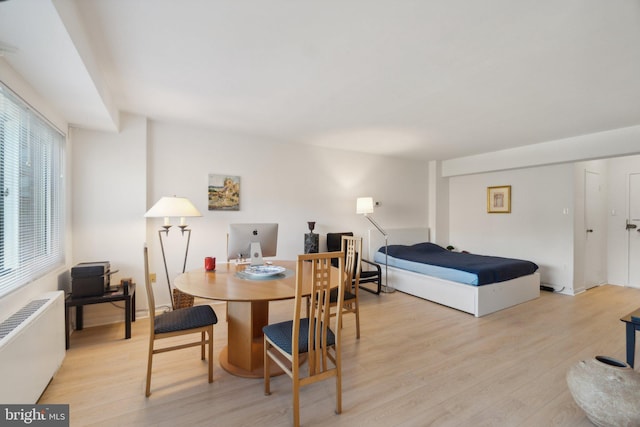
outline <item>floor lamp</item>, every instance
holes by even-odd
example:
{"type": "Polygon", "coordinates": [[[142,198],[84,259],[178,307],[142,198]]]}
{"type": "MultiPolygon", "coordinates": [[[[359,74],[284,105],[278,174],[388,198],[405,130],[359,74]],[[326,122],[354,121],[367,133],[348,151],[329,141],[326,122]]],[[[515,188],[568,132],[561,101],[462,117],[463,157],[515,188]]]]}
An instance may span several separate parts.
{"type": "Polygon", "coordinates": [[[195,206],[186,198],[172,196],[174,197],[163,197],[150,209],[146,212],[145,217],[151,218],[160,217],[164,217],[164,223],[162,227],[158,232],[163,259],[169,294],[172,306],[172,309],[176,309],[171,287],[163,241],[163,235],[168,236],[169,230],[172,226],[169,219],[180,217],[179,227],[183,236],[187,232],[187,240],[185,252],[183,268],[182,272],[185,272],[191,234],[191,231],[185,221],[185,217],[198,217],[202,216],[195,206]]]}
{"type": "Polygon", "coordinates": [[[382,288],[382,291],[386,293],[391,293],[395,292],[395,288],[391,287],[388,282],[388,235],[386,231],[380,227],[380,226],[369,214],[373,213],[374,209],[373,199],[370,197],[361,197],[357,199],[357,208],[356,210],[357,214],[363,214],[376,228],[384,237],[385,241],[385,284],[382,288]]]}

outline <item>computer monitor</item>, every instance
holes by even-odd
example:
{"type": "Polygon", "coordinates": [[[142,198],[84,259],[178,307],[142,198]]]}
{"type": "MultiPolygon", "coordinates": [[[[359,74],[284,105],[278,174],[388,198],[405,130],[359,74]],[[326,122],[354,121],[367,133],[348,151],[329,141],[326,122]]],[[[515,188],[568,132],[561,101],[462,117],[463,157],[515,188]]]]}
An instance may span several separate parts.
{"type": "Polygon", "coordinates": [[[228,252],[228,259],[242,261],[250,258],[252,265],[259,265],[263,264],[262,257],[272,257],[276,256],[277,247],[278,223],[238,223],[229,225],[228,252]]]}

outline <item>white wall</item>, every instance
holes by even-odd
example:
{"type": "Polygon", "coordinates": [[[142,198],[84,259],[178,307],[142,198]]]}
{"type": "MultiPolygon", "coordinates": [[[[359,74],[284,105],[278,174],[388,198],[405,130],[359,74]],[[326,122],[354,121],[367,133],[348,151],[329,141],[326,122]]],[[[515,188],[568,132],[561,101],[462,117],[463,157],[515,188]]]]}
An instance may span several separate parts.
{"type": "MultiPolygon", "coordinates": [[[[74,207],[73,211],[74,243],[74,262],[108,260],[121,271],[119,276],[132,276],[138,284],[138,308],[146,308],[146,298],[143,289],[142,242],[149,244],[151,270],[157,274],[156,295],[158,305],[170,304],[157,232],[163,219],[144,219],[144,214],[161,196],[174,195],[188,197],[202,213],[203,217],[187,219],[192,232],[187,269],[202,268],[204,256],[216,256],[219,262],[226,260],[226,233],[231,222],[276,222],[280,224],[277,258],[290,259],[303,252],[303,236],[308,230],[307,221],[316,221],[315,231],[321,236],[321,249],[326,246],[324,234],[334,231],[352,231],[364,237],[371,226],[363,217],[355,214],[356,197],[371,196],[382,204],[373,215],[384,227],[425,226],[427,222],[427,162],[406,160],[320,148],[290,145],[259,138],[215,131],[177,124],[150,121],[134,116],[121,118],[122,133],[117,134],[74,129],[74,207]],[[207,202],[208,177],[210,173],[241,176],[241,206],[239,211],[208,211],[207,202]]],[[[173,226],[164,242],[171,280],[182,271],[186,238],[173,226]]],[[[86,325],[121,320],[121,314],[116,311],[106,312],[105,304],[86,308],[86,325]]]]}
{"type": "Polygon", "coordinates": [[[584,290],[585,254],[585,225],[584,220],[585,170],[600,173],[606,201],[601,208],[606,238],[600,252],[607,283],[626,286],[628,282],[628,232],[624,229],[628,215],[628,173],[640,171],[640,155],[616,158],[455,177],[450,177],[450,243],[458,248],[488,254],[526,258],[539,264],[543,282],[564,289],[564,293],[575,294],[584,290]],[[508,215],[486,214],[486,187],[511,184],[513,193],[512,213],[508,215]]]}
{"type": "MultiPolygon", "coordinates": [[[[73,143],[73,178],[72,191],[74,203],[72,212],[73,242],[73,265],[81,262],[110,261],[112,270],[120,270],[111,277],[112,283],[118,283],[122,277],[132,277],[138,286],[137,308],[146,308],[146,300],[144,292],[142,248],[146,238],[146,229],[143,215],[146,210],[147,119],[123,114],[121,121],[122,131],[118,133],[72,129],[71,136],[73,143]]],[[[85,306],[85,326],[123,320],[123,311],[108,304],[85,306]]]]}
{"type": "Polygon", "coordinates": [[[539,265],[542,281],[568,293],[573,293],[573,214],[574,208],[573,165],[567,164],[454,177],[449,178],[450,244],[458,249],[486,255],[504,256],[531,260],[539,265]],[[512,185],[512,205],[510,214],[487,214],[487,186],[512,185]]]}
{"type": "Polygon", "coordinates": [[[430,231],[430,240],[435,243],[447,247],[449,240],[449,179],[442,177],[442,162],[436,161],[429,161],[429,178],[428,182],[429,188],[429,219],[428,224],[430,231]]]}
{"type": "MultiPolygon", "coordinates": [[[[284,144],[260,138],[201,129],[176,124],[152,122],[150,126],[149,147],[149,190],[147,202],[149,208],[162,196],[175,195],[188,197],[202,213],[204,217],[188,219],[192,234],[187,269],[202,268],[204,256],[215,256],[220,261],[226,259],[226,235],[230,222],[279,222],[278,259],[292,259],[303,250],[304,234],[308,232],[307,221],[316,221],[315,232],[321,235],[321,251],[326,245],[324,237],[327,232],[351,231],[366,238],[370,223],[355,213],[356,197],[371,196],[382,204],[373,215],[383,227],[427,226],[427,163],[330,149],[284,144]],[[210,173],[241,176],[240,211],[208,211],[207,202],[208,177],[210,173]]],[[[167,237],[166,246],[171,278],[181,272],[184,252],[184,240],[174,226],[167,237]]],[[[148,241],[152,255],[152,269],[158,273],[159,283],[165,282],[156,229],[160,227],[162,219],[149,219],[148,241]]]]}

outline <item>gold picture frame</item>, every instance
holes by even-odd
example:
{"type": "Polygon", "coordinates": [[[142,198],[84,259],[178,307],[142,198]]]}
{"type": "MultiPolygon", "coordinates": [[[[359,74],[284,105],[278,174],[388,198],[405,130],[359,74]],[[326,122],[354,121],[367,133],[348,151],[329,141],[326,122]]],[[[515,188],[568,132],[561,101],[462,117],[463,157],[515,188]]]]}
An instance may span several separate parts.
{"type": "Polygon", "coordinates": [[[487,213],[511,213],[511,188],[510,184],[505,186],[497,186],[487,187],[487,213]]]}

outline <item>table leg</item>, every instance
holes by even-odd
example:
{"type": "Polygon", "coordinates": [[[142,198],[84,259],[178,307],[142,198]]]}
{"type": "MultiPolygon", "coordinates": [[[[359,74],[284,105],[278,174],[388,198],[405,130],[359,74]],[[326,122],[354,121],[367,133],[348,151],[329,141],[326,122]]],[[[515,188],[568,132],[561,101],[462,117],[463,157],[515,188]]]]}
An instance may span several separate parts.
{"type": "Polygon", "coordinates": [[[130,339],[131,337],[131,332],[132,310],[132,298],[133,297],[129,296],[125,299],[125,339],[130,339]]]}
{"type": "Polygon", "coordinates": [[[268,323],[268,301],[244,302],[229,301],[227,310],[228,318],[228,346],[220,353],[220,362],[223,368],[234,375],[251,378],[262,378],[264,369],[263,352],[263,338],[262,327],[268,323]]]}
{"type": "Polygon", "coordinates": [[[77,305],[76,308],[76,327],[75,329],[79,331],[83,329],[83,306],[81,305],[77,305]]]}
{"type": "Polygon", "coordinates": [[[634,322],[626,322],[626,354],[627,364],[632,368],[634,367],[635,351],[635,330],[636,330],[634,322]]]}
{"type": "Polygon", "coordinates": [[[136,296],[135,291],[131,296],[132,306],[131,317],[131,321],[134,322],[136,321],[136,296]]]}

